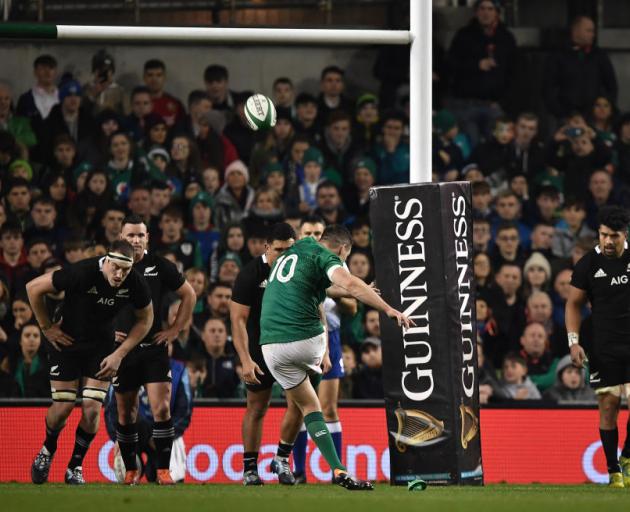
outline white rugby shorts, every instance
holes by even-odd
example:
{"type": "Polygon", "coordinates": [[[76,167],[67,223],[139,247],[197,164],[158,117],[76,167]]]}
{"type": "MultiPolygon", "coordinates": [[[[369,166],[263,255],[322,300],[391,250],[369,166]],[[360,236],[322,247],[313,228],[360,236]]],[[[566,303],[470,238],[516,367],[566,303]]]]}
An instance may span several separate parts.
{"type": "Polygon", "coordinates": [[[322,373],[321,364],[326,350],[327,336],[323,333],[314,337],[298,341],[283,343],[273,343],[262,345],[263,358],[275,380],[286,390],[299,386],[309,375],[322,373]]]}

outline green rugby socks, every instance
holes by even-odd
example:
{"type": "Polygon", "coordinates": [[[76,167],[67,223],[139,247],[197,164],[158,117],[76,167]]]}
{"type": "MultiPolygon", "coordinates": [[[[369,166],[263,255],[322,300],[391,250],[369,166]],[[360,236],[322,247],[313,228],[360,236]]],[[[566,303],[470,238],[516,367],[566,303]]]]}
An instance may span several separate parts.
{"type": "Polygon", "coordinates": [[[317,411],[309,414],[304,417],[304,422],[311,438],[315,443],[323,456],[333,471],[338,470],[346,471],[346,469],[342,464],[337,454],[333,440],[324,420],[322,412],[317,411]]]}

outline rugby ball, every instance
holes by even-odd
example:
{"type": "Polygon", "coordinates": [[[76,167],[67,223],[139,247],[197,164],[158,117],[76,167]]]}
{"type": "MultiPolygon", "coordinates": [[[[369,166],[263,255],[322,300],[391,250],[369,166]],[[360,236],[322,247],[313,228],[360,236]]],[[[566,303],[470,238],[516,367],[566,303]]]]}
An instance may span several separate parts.
{"type": "Polygon", "coordinates": [[[255,131],[268,129],[276,125],[276,109],[271,99],[262,94],[254,94],[248,98],[245,104],[244,111],[245,118],[250,128],[255,131]]]}

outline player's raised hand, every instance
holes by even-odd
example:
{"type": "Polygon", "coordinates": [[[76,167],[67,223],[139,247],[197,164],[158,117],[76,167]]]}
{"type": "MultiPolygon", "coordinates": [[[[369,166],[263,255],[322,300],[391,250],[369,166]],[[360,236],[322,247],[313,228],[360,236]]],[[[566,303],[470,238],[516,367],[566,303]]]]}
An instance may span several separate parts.
{"type": "Polygon", "coordinates": [[[42,329],[43,334],[46,338],[56,350],[61,351],[61,346],[71,346],[74,341],[72,337],[62,331],[60,326],[61,320],[59,323],[53,324],[46,329],[42,329]]]}
{"type": "Polygon", "coordinates": [[[246,384],[261,384],[257,377],[257,374],[262,376],[264,373],[256,363],[250,358],[250,359],[242,363],[243,379],[246,384]]]}
{"type": "Polygon", "coordinates": [[[575,344],[570,347],[570,352],[572,364],[578,368],[583,368],[584,364],[587,360],[585,352],[582,346],[578,344],[575,344]]]}
{"type": "Polygon", "coordinates": [[[377,294],[380,296],[381,294],[381,292],[379,288],[377,288],[376,281],[373,281],[373,282],[369,284],[370,288],[377,294]]]}
{"type": "Polygon", "coordinates": [[[386,313],[388,317],[396,321],[399,326],[404,326],[407,330],[411,326],[416,326],[415,322],[394,308],[390,308],[386,313]]]}
{"type": "Polygon", "coordinates": [[[99,372],[96,374],[96,378],[102,378],[106,379],[110,378],[115,375],[122,361],[122,357],[115,351],[101,361],[99,372]]]}
{"type": "Polygon", "coordinates": [[[127,333],[120,331],[115,331],[115,341],[116,343],[120,343],[124,342],[127,336],[127,333]]]}

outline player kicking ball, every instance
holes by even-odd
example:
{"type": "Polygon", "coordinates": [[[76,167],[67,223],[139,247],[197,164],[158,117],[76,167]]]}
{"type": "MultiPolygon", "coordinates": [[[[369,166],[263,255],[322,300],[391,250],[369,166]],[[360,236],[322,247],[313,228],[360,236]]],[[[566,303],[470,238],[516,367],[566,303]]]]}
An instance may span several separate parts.
{"type": "Polygon", "coordinates": [[[101,258],[90,258],[64,269],[43,275],[27,283],[27,291],[34,314],[45,336],[50,370],[51,391],[53,402],[46,414],[46,437],[42,448],[33,461],[31,475],[33,483],[41,484],[47,481],[52,460],[56,451],[58,437],[74,407],[78,390],[82,386],[82,416],[76,431],[74,449],[65,474],[66,484],[84,484],[82,462],[98,429],[101,409],[112,376],[116,374],[123,358],[146,336],[153,322],[153,311],[149,286],[133,268],[133,248],[127,241],[119,240],[113,243],[107,255],[101,258]],[[113,346],[114,336],[113,321],[119,311],[129,304],[134,309],[135,320],[125,341],[115,351],[113,346]],[[45,302],[45,296],[65,292],[60,322],[52,324],[45,302]]]}
{"type": "Polygon", "coordinates": [[[319,306],[324,301],[327,289],[333,284],[346,290],[348,294],[383,313],[407,328],[414,322],[388,304],[372,289],[361,280],[353,276],[343,267],[343,263],[351,251],[352,241],[349,231],[343,226],[334,225],[326,228],[319,242],[310,237],[299,241],[277,260],[271,272],[263,299],[261,318],[261,342],[264,359],[273,376],[285,391],[287,400],[294,402],[302,412],[307,430],[333,472],[333,483],[349,490],[373,490],[371,482],[360,480],[349,474],[339,459],[330,433],[326,425],[318,397],[309,379],[311,374],[322,374],[321,364],[326,351],[327,342],[319,306]]]}

